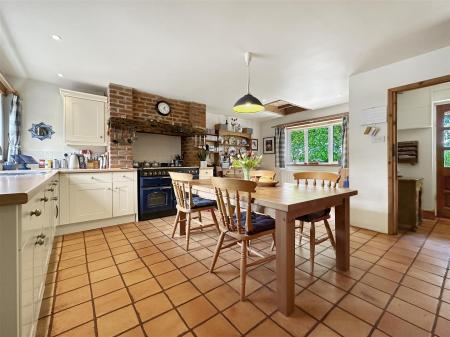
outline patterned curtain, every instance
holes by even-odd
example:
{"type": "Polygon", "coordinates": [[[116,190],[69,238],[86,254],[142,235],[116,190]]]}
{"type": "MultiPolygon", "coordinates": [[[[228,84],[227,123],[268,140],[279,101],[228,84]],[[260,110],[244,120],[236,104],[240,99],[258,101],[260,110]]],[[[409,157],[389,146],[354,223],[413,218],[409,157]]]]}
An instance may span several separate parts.
{"type": "Polygon", "coordinates": [[[285,128],[283,127],[277,127],[275,130],[275,144],[276,148],[275,157],[275,166],[278,168],[285,168],[285,128]]]}
{"type": "Polygon", "coordinates": [[[20,154],[20,129],[21,125],[20,106],[19,98],[17,95],[13,94],[10,107],[9,118],[9,137],[8,142],[9,140],[8,153],[8,163],[14,163],[13,156],[14,155],[20,154]]]}

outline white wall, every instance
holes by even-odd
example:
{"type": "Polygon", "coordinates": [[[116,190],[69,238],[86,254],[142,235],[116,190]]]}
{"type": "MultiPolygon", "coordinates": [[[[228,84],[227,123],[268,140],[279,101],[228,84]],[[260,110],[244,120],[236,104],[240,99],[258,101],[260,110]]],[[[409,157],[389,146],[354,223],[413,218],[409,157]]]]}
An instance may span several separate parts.
{"type": "Polygon", "coordinates": [[[181,137],[177,136],[171,136],[155,134],[137,133],[137,137],[136,141],[133,145],[133,150],[134,160],[139,161],[145,161],[170,162],[177,155],[181,155],[181,137]]]}
{"type": "MultiPolygon", "coordinates": [[[[275,130],[273,126],[286,123],[294,122],[333,115],[341,113],[348,112],[348,104],[342,104],[320,109],[305,111],[266,121],[261,123],[261,127],[259,141],[259,146],[260,152],[262,154],[263,138],[275,136],[275,130]]],[[[264,154],[261,167],[265,169],[276,170],[278,178],[281,182],[288,182],[292,181],[292,172],[301,170],[304,171],[317,171],[315,170],[324,171],[337,172],[340,167],[335,167],[325,166],[321,167],[316,165],[306,166],[288,166],[284,169],[275,169],[275,154],[264,154]]]]}
{"type": "MultiPolygon", "coordinates": [[[[102,153],[106,151],[106,147],[74,147],[65,145],[63,135],[63,102],[57,85],[39,81],[28,79],[9,77],[10,82],[18,92],[20,96],[22,107],[21,141],[22,149],[22,153],[33,156],[36,160],[43,159],[62,159],[65,152],[70,153],[82,149],[89,148],[95,153],[102,153]],[[47,139],[42,141],[31,137],[29,130],[33,123],[38,123],[43,122],[52,126],[55,133],[51,139],[47,139]]],[[[87,92],[97,94],[101,94],[101,92],[92,90],[87,92]]]]}
{"type": "MultiPolygon", "coordinates": [[[[349,144],[350,154],[349,158],[350,180],[351,187],[358,190],[358,196],[353,197],[351,201],[351,224],[357,226],[383,232],[388,232],[388,179],[387,142],[372,143],[371,139],[363,134],[361,111],[366,108],[387,105],[387,90],[390,88],[450,74],[450,46],[369,71],[351,76],[349,86],[349,144]]],[[[379,135],[386,135],[386,122],[378,125],[380,129],[379,135]]]]}

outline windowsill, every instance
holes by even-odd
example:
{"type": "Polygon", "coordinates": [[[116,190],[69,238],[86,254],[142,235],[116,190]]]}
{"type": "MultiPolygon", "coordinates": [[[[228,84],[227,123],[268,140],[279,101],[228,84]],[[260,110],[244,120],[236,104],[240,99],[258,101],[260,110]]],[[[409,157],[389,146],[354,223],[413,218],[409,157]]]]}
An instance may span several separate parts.
{"type": "Polygon", "coordinates": [[[342,165],[335,163],[337,164],[322,163],[318,164],[300,163],[298,164],[286,164],[287,167],[297,167],[299,166],[304,167],[308,166],[309,167],[339,167],[342,165]]]}

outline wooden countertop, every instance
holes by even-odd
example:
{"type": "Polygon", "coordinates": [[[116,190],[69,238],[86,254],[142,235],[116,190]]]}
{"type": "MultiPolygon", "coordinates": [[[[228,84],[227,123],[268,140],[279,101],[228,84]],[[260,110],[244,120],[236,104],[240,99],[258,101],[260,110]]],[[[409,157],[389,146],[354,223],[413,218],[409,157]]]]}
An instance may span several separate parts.
{"type": "Polygon", "coordinates": [[[127,168],[123,169],[119,168],[112,168],[110,169],[64,169],[42,170],[30,170],[0,171],[0,206],[15,205],[27,203],[30,198],[39,187],[49,181],[53,177],[59,173],[67,174],[76,173],[92,173],[115,172],[133,172],[137,170],[133,168],[127,168]]]}

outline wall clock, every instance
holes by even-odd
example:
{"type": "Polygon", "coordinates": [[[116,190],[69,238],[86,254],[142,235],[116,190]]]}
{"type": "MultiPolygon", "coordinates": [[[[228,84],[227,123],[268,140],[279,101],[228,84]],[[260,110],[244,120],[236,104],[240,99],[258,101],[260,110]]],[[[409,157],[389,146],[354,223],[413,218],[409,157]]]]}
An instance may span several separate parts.
{"type": "Polygon", "coordinates": [[[171,110],[171,108],[168,102],[164,101],[158,101],[156,105],[156,109],[159,114],[163,116],[167,116],[170,114],[171,110]]]}

